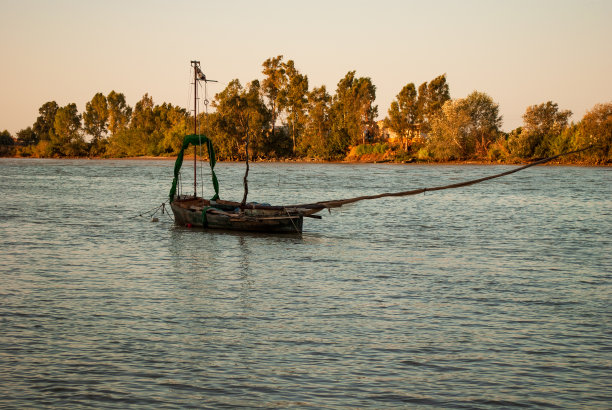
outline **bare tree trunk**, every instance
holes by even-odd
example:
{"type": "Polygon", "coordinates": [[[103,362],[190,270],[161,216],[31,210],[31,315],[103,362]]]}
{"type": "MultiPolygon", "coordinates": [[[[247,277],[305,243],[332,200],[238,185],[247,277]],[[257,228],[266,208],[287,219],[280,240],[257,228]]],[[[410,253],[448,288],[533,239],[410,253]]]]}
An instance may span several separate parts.
{"type": "Polygon", "coordinates": [[[248,128],[247,126],[246,141],[246,169],[243,181],[244,185],[244,193],[243,198],[241,203],[241,207],[245,207],[247,198],[248,192],[248,181],[247,179],[249,171],[249,135],[248,128]]]}
{"type": "Polygon", "coordinates": [[[272,139],[274,139],[275,133],[276,114],[276,104],[273,100],[272,105],[272,139]]]}

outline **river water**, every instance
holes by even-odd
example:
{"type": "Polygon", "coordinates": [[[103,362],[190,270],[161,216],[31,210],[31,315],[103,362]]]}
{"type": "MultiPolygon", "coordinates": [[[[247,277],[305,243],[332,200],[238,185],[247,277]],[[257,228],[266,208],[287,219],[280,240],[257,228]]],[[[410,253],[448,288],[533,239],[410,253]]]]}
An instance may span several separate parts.
{"type": "MultiPolygon", "coordinates": [[[[287,407],[314,408],[396,407],[491,408],[522,406],[599,408],[612,407],[612,168],[538,167],[474,186],[410,197],[365,201],[324,214],[322,220],[306,219],[302,236],[220,233],[176,227],[166,215],[157,214],[159,223],[137,215],[166,201],[172,177],[173,161],[0,159],[0,407],[221,408],[287,407]]],[[[444,185],[509,170],[512,166],[432,166],[376,164],[263,164],[251,164],[249,200],[276,204],[301,203],[444,185]]],[[[217,166],[222,198],[241,200],[243,164],[221,163],[217,166]]],[[[205,196],[212,195],[207,170],[203,170],[205,196]]],[[[186,175],[185,193],[193,190],[186,175]]]]}

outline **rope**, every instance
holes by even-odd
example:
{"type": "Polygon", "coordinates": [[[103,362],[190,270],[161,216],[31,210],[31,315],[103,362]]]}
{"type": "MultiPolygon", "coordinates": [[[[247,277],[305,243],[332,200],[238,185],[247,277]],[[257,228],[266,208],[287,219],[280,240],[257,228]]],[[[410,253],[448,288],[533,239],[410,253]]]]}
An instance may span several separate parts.
{"type": "MultiPolygon", "coordinates": [[[[190,107],[193,100],[192,87],[188,86],[187,98],[187,102],[185,106],[190,113],[190,107]]],[[[194,78],[194,74],[193,71],[194,69],[191,65],[189,68],[188,79],[187,84],[191,84],[194,78]]],[[[182,183],[182,176],[179,172],[178,180],[179,184],[178,189],[178,195],[180,196],[183,190],[182,183]]],[[[184,133],[187,134],[189,128],[186,120],[184,128],[184,133]]],[[[194,105],[194,117],[196,114],[196,108],[194,105]]],[[[195,154],[195,146],[194,148],[194,156],[195,154]]]]}
{"type": "Polygon", "coordinates": [[[174,218],[169,214],[171,213],[167,211],[165,206],[166,204],[166,202],[162,203],[162,214],[164,214],[168,216],[168,218],[174,222],[174,218]]]}
{"type": "MultiPolygon", "coordinates": [[[[202,151],[201,138],[199,138],[200,164],[200,173],[201,189],[202,197],[204,197],[203,171],[203,167],[202,162],[203,162],[202,151]]],[[[208,122],[208,110],[207,87],[207,83],[208,82],[204,81],[204,98],[205,112],[206,114],[204,118],[208,122]]],[[[198,125],[198,135],[202,135],[202,124],[201,121],[198,125]]],[[[199,107],[199,98],[198,100],[198,109],[199,107]]],[[[201,88],[201,83],[200,86],[201,88]]]]}
{"type": "MultiPolygon", "coordinates": [[[[199,163],[200,173],[201,193],[202,198],[204,195],[203,173],[202,168],[202,151],[201,140],[200,125],[198,125],[199,148],[200,159],[199,163]]],[[[194,147],[194,153],[195,151],[195,145],[194,147]]]]}
{"type": "MultiPolygon", "coordinates": [[[[202,157],[201,134],[201,124],[199,121],[197,130],[198,136],[199,147],[198,147],[200,159],[199,167],[200,175],[201,192],[202,198],[204,195],[203,175],[202,166],[202,157]]],[[[196,106],[194,114],[197,117],[197,113],[199,112],[200,101],[199,97],[196,101],[196,106]]],[[[194,156],[196,151],[196,147],[194,145],[194,156]]],[[[201,85],[198,81],[198,84],[197,84],[200,88],[201,90],[201,85]]],[[[196,119],[197,122],[197,118],[196,119]]]]}
{"type": "Polygon", "coordinates": [[[205,96],[204,101],[206,117],[204,118],[208,118],[208,107],[209,101],[207,97],[207,83],[205,80],[204,85],[204,94],[205,96]]]}
{"type": "Polygon", "coordinates": [[[294,221],[289,212],[286,208],[283,208],[283,209],[287,214],[290,218],[289,218],[294,227],[295,231],[299,233],[300,231],[294,221]]]}
{"type": "Polygon", "coordinates": [[[170,216],[170,214],[166,209],[166,205],[167,201],[160,205],[153,208],[147,211],[142,211],[138,214],[134,216],[128,217],[128,219],[134,219],[138,217],[141,217],[146,216],[142,214],[149,214],[145,217],[152,218],[158,213],[160,209],[162,210],[162,214],[166,214],[171,220],[175,220],[170,216]]]}
{"type": "MultiPolygon", "coordinates": [[[[159,206],[157,206],[147,211],[142,211],[138,214],[134,216],[128,217],[128,219],[132,219],[134,218],[141,217],[144,215],[142,214],[150,213],[154,211],[154,209],[156,213],[158,209],[159,209],[161,205],[159,206]]],[[[153,213],[153,214],[151,216],[155,214],[153,213]]]]}

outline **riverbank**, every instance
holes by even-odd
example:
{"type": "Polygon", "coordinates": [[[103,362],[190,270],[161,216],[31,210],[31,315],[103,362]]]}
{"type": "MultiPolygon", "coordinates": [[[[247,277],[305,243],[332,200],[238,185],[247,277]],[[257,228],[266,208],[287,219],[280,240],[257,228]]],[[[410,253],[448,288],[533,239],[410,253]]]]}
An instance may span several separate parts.
{"type": "MultiPolygon", "coordinates": [[[[414,165],[517,165],[525,164],[536,161],[538,159],[528,160],[515,159],[503,161],[499,160],[476,159],[444,161],[424,160],[413,159],[400,161],[398,160],[388,159],[368,154],[360,158],[354,157],[348,157],[343,160],[326,160],[311,158],[256,159],[249,162],[254,163],[271,163],[338,164],[381,164],[414,165]]],[[[178,158],[175,156],[146,156],[124,157],[54,157],[50,158],[15,156],[6,156],[1,158],[42,159],[80,159],[106,161],[109,160],[129,160],[134,161],[165,160],[174,162],[178,158]]],[[[549,162],[543,165],[558,166],[604,167],[612,167],[612,162],[596,164],[584,161],[562,161],[557,160],[549,162]]],[[[218,163],[235,163],[244,161],[224,160],[217,160],[218,163]]],[[[193,156],[185,155],[184,162],[193,161],[193,156]]]]}

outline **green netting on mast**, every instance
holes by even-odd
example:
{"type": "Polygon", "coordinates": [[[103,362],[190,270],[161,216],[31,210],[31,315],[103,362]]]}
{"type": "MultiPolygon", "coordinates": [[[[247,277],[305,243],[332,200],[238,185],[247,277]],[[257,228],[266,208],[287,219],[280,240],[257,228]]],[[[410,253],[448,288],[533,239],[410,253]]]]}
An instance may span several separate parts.
{"type": "Polygon", "coordinates": [[[171,189],[169,193],[169,201],[173,202],[176,192],[176,190],[179,173],[183,163],[184,151],[191,145],[198,146],[196,145],[206,144],[209,156],[209,161],[211,170],[213,187],[216,194],[210,200],[215,200],[219,199],[219,184],[214,169],[216,163],[215,152],[211,140],[207,137],[203,135],[192,134],[185,136],[182,147],[177,157],[174,169],[174,176],[171,189]]]}

